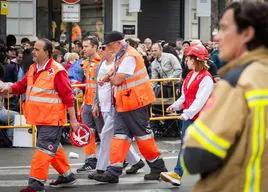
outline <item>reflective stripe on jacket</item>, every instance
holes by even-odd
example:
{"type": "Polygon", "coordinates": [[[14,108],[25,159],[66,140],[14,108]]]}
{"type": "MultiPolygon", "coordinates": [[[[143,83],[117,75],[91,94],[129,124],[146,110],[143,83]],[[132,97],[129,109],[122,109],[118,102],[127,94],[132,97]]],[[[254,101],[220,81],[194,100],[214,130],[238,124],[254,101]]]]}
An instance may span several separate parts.
{"type": "Polygon", "coordinates": [[[56,74],[60,71],[65,71],[64,67],[54,61],[52,61],[51,68],[48,70],[42,71],[34,83],[34,78],[35,66],[31,65],[27,74],[27,83],[26,98],[24,106],[24,116],[25,114],[27,124],[34,125],[51,125],[55,126],[60,125],[64,125],[66,122],[66,105],[62,103],[62,101],[57,92],[54,85],[54,81],[56,74]]]}
{"type": "Polygon", "coordinates": [[[253,51],[249,51],[238,58],[230,62],[220,70],[223,75],[223,79],[217,83],[215,89],[198,118],[192,125],[188,127],[186,134],[183,154],[181,159],[183,163],[185,170],[193,174],[200,173],[201,175],[200,179],[192,189],[193,192],[228,192],[232,191],[243,192],[267,192],[268,188],[268,94],[268,49],[260,48],[253,51]]]}
{"type": "Polygon", "coordinates": [[[85,93],[84,102],[89,105],[93,105],[94,103],[94,97],[96,90],[96,69],[101,60],[99,56],[96,56],[92,61],[86,60],[83,61],[83,68],[85,72],[86,80],[86,88],[85,93]]]}
{"type": "Polygon", "coordinates": [[[155,100],[155,97],[149,78],[142,56],[133,48],[130,46],[128,46],[127,50],[123,57],[121,59],[118,64],[119,67],[120,65],[126,56],[132,56],[135,58],[136,62],[136,67],[134,71],[134,74],[125,79],[121,85],[117,86],[116,93],[116,107],[118,112],[124,112],[134,110],[142,107],[147,105],[151,103],[155,100]]]}

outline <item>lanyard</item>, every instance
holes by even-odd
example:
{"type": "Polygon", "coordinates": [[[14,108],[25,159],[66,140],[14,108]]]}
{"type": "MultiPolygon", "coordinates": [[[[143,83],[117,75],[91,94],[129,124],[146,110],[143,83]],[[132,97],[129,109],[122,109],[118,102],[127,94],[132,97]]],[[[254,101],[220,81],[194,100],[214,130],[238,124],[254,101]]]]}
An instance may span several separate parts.
{"type": "Polygon", "coordinates": [[[128,44],[127,42],[120,50],[115,57],[115,63],[116,71],[118,71],[119,66],[119,62],[120,60],[126,52],[129,45],[128,44]]]}

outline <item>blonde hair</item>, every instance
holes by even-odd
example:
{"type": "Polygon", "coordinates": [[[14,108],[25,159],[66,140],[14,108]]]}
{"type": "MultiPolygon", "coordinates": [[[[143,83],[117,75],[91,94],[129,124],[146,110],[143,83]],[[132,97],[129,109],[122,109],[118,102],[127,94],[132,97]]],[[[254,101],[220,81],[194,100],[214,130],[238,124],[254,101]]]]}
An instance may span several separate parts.
{"type": "Polygon", "coordinates": [[[208,70],[209,68],[208,63],[207,65],[207,61],[196,60],[195,63],[195,71],[197,72],[203,70],[208,70]]]}
{"type": "Polygon", "coordinates": [[[77,53],[71,52],[73,53],[66,53],[64,57],[65,60],[66,58],[66,61],[73,61],[79,59],[79,55],[77,53]]]}

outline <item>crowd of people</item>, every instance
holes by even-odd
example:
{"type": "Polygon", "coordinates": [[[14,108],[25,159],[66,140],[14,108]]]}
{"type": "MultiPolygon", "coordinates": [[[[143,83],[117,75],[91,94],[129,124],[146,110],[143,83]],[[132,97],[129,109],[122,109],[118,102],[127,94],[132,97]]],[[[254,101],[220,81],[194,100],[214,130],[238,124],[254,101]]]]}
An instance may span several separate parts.
{"type": "MultiPolygon", "coordinates": [[[[44,184],[48,177],[48,168],[50,164],[58,171],[60,177],[50,183],[50,187],[61,187],[73,185],[76,181],[75,174],[71,172],[64,150],[60,142],[62,127],[67,121],[65,112],[68,112],[71,131],[76,131],[79,127],[74,107],[74,92],[70,85],[86,83],[86,87],[80,91],[85,92],[82,108],[82,123],[86,124],[92,131],[90,142],[84,147],[85,161],[83,166],[77,169],[78,173],[89,172],[88,178],[101,182],[118,183],[126,162],[131,164],[131,168],[126,170],[126,174],[136,174],[145,164],[145,160],[151,171],[144,176],[144,180],[156,180],[160,178],[177,186],[181,185],[183,173],[200,174],[200,181],[194,186],[193,191],[243,191],[265,191],[267,187],[267,160],[266,155],[268,147],[267,139],[267,83],[265,79],[268,74],[267,62],[268,44],[266,34],[268,27],[268,3],[252,2],[235,2],[226,8],[220,23],[220,31],[215,37],[215,42],[203,42],[199,40],[189,40],[178,39],[174,42],[154,41],[147,37],[142,44],[139,39],[133,38],[125,39],[123,34],[117,31],[106,33],[103,43],[93,36],[86,37],[81,41],[74,41],[72,52],[68,53],[65,48],[43,38],[32,43],[24,37],[19,47],[10,46],[6,49],[1,44],[1,94],[25,94],[23,113],[28,124],[36,125],[38,130],[37,145],[32,161],[28,187],[20,191],[27,192],[44,191],[44,184]],[[149,127],[149,107],[159,95],[159,84],[150,82],[150,79],[161,79],[163,78],[181,78],[176,84],[177,101],[166,108],[166,113],[180,112],[179,119],[182,123],[181,132],[181,145],[174,171],[168,172],[155,141],[153,132],[149,127]],[[100,136],[100,153],[96,153],[96,135],[100,136]],[[144,160],[139,155],[131,145],[134,139],[144,160]],[[33,111],[39,111],[38,115],[33,111]]],[[[166,87],[165,97],[172,97],[168,87],[171,83],[167,81],[162,84],[166,87]]],[[[6,108],[2,103],[0,112],[5,114],[6,108]]],[[[15,110],[18,100],[12,95],[15,110]]],[[[7,120],[0,119],[1,123],[8,123],[7,120]]],[[[11,132],[8,137],[12,138],[11,132]]]]}

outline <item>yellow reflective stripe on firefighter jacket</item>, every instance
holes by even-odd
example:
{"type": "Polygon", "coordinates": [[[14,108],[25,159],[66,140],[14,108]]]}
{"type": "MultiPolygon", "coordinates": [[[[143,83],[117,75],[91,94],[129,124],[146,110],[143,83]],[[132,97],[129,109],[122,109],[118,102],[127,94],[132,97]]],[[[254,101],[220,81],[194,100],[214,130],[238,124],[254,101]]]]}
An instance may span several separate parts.
{"type": "Polygon", "coordinates": [[[84,102],[89,105],[93,105],[94,101],[94,97],[96,89],[96,69],[101,60],[101,59],[99,55],[98,55],[91,60],[84,60],[83,63],[83,67],[85,74],[86,82],[86,86],[85,93],[84,102]]]}
{"type": "Polygon", "coordinates": [[[51,64],[51,69],[42,71],[34,83],[34,78],[35,66],[31,65],[27,74],[27,83],[26,98],[23,112],[26,118],[27,124],[34,125],[54,125],[52,126],[64,125],[66,122],[66,105],[62,103],[62,101],[58,94],[59,93],[55,90],[54,81],[56,74],[60,71],[64,71],[66,72],[64,68],[59,64],[52,60],[50,60],[51,64]]]}
{"type": "Polygon", "coordinates": [[[232,191],[243,192],[266,192],[268,188],[268,104],[268,49],[260,48],[254,51],[245,53],[244,55],[231,62],[223,68],[221,72],[223,79],[217,83],[216,87],[197,120],[187,129],[185,139],[181,161],[184,167],[190,174],[197,173],[201,173],[201,178],[193,188],[192,192],[228,192],[232,191]]]}
{"type": "Polygon", "coordinates": [[[136,67],[134,71],[134,74],[125,79],[122,84],[117,86],[116,89],[116,110],[119,112],[124,112],[134,110],[142,107],[147,105],[151,103],[155,100],[155,96],[153,91],[145,65],[142,57],[135,49],[130,46],[129,45],[126,51],[126,52],[119,61],[118,65],[120,68],[120,65],[126,56],[133,56],[135,59],[136,63],[136,67]]]}

